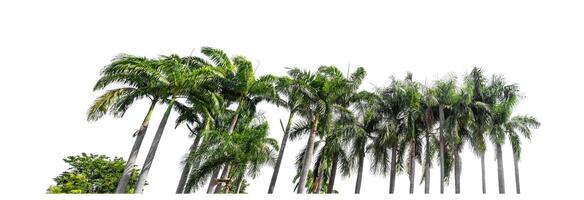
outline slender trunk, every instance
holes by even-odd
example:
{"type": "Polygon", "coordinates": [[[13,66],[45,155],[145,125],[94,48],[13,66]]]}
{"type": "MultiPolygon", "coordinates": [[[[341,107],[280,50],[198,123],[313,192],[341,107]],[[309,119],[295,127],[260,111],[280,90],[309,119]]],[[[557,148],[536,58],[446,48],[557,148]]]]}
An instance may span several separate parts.
{"type": "Polygon", "coordinates": [[[116,193],[126,193],[126,188],[129,182],[129,179],[140,149],[142,143],[144,138],[154,109],[157,102],[157,100],[153,100],[143,121],[139,129],[136,134],[136,138],[127,162],[125,166],[124,170],[116,189],[116,193]]]}
{"type": "Polygon", "coordinates": [[[485,168],[484,155],[484,151],[481,155],[480,160],[481,158],[481,164],[482,180],[482,190],[483,194],[486,194],[486,183],[485,168]]]}
{"type": "Polygon", "coordinates": [[[517,194],[520,194],[520,184],[519,175],[518,162],[517,157],[515,153],[513,153],[514,162],[515,178],[516,186],[516,190],[517,194]]]}
{"type": "Polygon", "coordinates": [[[397,145],[394,145],[391,149],[391,153],[390,172],[390,184],[389,193],[392,194],[394,193],[395,186],[396,170],[397,149],[397,145]]]}
{"type": "Polygon", "coordinates": [[[440,193],[443,194],[444,192],[444,185],[445,171],[444,160],[445,162],[444,155],[445,144],[444,137],[444,110],[443,106],[439,106],[439,130],[440,134],[439,139],[440,145],[439,149],[440,165],[440,193]]]}
{"type": "Polygon", "coordinates": [[[314,144],[316,136],[318,129],[318,116],[314,116],[312,117],[313,123],[312,128],[307,144],[307,151],[304,157],[304,161],[300,176],[299,182],[299,186],[297,192],[299,194],[303,194],[305,189],[305,185],[308,173],[309,168],[312,161],[313,154],[314,148],[314,144]]]}
{"type": "Polygon", "coordinates": [[[359,194],[360,192],[362,182],[363,170],[364,158],[364,154],[363,154],[359,156],[358,165],[358,172],[355,189],[355,194],[359,194]]]}
{"type": "Polygon", "coordinates": [[[236,192],[238,195],[241,191],[241,189],[243,182],[244,178],[243,176],[243,172],[240,176],[239,174],[238,180],[236,192]]]}
{"type": "Polygon", "coordinates": [[[293,120],[294,112],[292,111],[291,110],[286,127],[283,131],[284,131],[284,134],[282,139],[280,148],[277,161],[276,162],[273,173],[270,183],[268,191],[268,194],[272,194],[274,190],[275,186],[278,176],[285,149],[289,135],[289,131],[293,120]]]}
{"type": "Polygon", "coordinates": [[[139,194],[143,193],[143,188],[145,184],[146,180],[147,177],[153,162],[155,155],[163,133],[164,129],[166,125],[174,103],[175,102],[175,98],[174,96],[168,104],[168,106],[160,123],[148,153],[142,169],[136,186],[135,192],[139,194]]]}
{"type": "Polygon", "coordinates": [[[496,144],[496,154],[497,160],[498,178],[499,193],[504,195],[505,191],[504,176],[503,166],[502,151],[501,146],[500,144],[496,144]]]}
{"type": "MultiPolygon", "coordinates": [[[[223,180],[227,180],[228,176],[230,171],[231,165],[230,163],[225,164],[225,165],[220,178],[223,180]]],[[[220,193],[222,188],[222,185],[226,185],[226,183],[218,183],[216,187],[214,193],[220,193]]]]}
{"type": "Polygon", "coordinates": [[[425,151],[426,149],[425,156],[426,154],[425,158],[424,179],[425,183],[424,188],[424,192],[425,194],[429,194],[430,186],[430,165],[431,161],[430,148],[430,140],[429,140],[432,127],[432,112],[430,108],[427,109],[426,122],[426,129],[425,140],[426,146],[425,151]]]}
{"type": "Polygon", "coordinates": [[[207,192],[205,193],[209,194],[213,193],[215,185],[216,185],[216,180],[219,175],[220,171],[220,167],[217,167],[213,172],[212,176],[210,178],[207,190],[207,192]]]}
{"type": "Polygon", "coordinates": [[[459,152],[460,148],[460,144],[457,144],[455,147],[454,152],[455,162],[454,160],[455,180],[455,192],[456,194],[460,194],[460,184],[461,168],[461,164],[459,152]]]}
{"type": "Polygon", "coordinates": [[[424,172],[425,182],[424,194],[429,194],[430,186],[430,164],[431,160],[430,155],[429,135],[427,132],[426,137],[426,146],[427,144],[426,151],[426,160],[424,172]]]}
{"type": "Polygon", "coordinates": [[[321,163],[318,169],[318,175],[316,181],[317,179],[317,186],[315,190],[315,191],[312,192],[319,195],[322,190],[322,188],[324,181],[324,170],[325,170],[322,163],[321,163]]]}
{"type": "Polygon", "coordinates": [[[336,174],[338,166],[338,153],[335,153],[333,156],[331,172],[330,172],[328,185],[327,192],[329,194],[333,193],[336,176],[336,174]]]}
{"type": "MultiPolygon", "coordinates": [[[[184,193],[188,190],[185,188],[185,184],[192,166],[190,161],[188,160],[187,160],[183,169],[177,188],[176,192],[177,194],[184,193]]],[[[202,134],[198,133],[193,143],[189,149],[189,154],[187,158],[187,159],[192,157],[195,153],[198,147],[202,134]]]]}
{"type": "Polygon", "coordinates": [[[410,184],[409,189],[409,193],[412,194],[414,193],[415,169],[415,154],[416,150],[415,145],[415,141],[413,141],[410,148],[410,164],[409,162],[410,167],[409,178],[410,184]]]}

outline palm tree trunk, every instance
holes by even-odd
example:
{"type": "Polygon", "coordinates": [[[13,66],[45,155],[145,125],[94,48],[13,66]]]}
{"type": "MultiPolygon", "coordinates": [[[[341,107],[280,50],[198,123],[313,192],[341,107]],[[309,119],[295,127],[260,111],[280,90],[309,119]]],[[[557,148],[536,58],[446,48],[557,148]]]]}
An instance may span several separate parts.
{"type": "Polygon", "coordinates": [[[426,148],[425,158],[424,179],[425,182],[424,191],[425,194],[429,194],[430,186],[430,164],[431,160],[430,153],[430,141],[429,139],[432,127],[431,126],[431,121],[432,121],[430,117],[432,113],[430,108],[428,108],[427,111],[428,114],[426,118],[426,128],[427,128],[425,136],[426,148]]]}
{"type": "Polygon", "coordinates": [[[116,193],[126,193],[126,188],[129,182],[130,175],[133,168],[138,155],[139,151],[147,130],[154,109],[157,102],[157,100],[153,100],[143,121],[139,129],[136,134],[136,138],[127,162],[125,166],[124,170],[116,189],[116,193]]]}
{"type": "Polygon", "coordinates": [[[496,144],[496,154],[497,160],[498,178],[499,193],[504,195],[505,191],[504,175],[503,166],[502,151],[501,146],[500,144],[496,144]]]}
{"type": "Polygon", "coordinates": [[[481,155],[481,164],[482,180],[482,190],[483,194],[486,194],[486,183],[485,168],[484,155],[484,151],[481,155]]]}
{"type": "Polygon", "coordinates": [[[316,136],[318,129],[318,116],[313,116],[313,123],[312,128],[307,144],[307,151],[305,155],[303,160],[304,160],[299,181],[299,184],[297,192],[299,194],[303,194],[305,191],[305,185],[308,173],[309,168],[312,161],[313,154],[314,148],[314,144],[316,137],[316,136]]]}
{"type": "Polygon", "coordinates": [[[439,106],[439,130],[440,134],[439,139],[440,145],[439,149],[440,165],[440,193],[443,194],[444,192],[444,186],[445,170],[444,161],[445,163],[444,154],[445,145],[444,136],[444,110],[443,106],[439,106]]]}
{"type": "Polygon", "coordinates": [[[397,149],[397,145],[394,145],[391,149],[391,153],[390,172],[390,183],[389,194],[393,194],[394,192],[395,187],[396,169],[397,149]]]}
{"type": "Polygon", "coordinates": [[[219,175],[220,171],[220,167],[217,167],[213,172],[212,176],[210,178],[207,190],[207,192],[205,193],[209,194],[213,193],[215,185],[216,185],[216,180],[219,175]]]}
{"type": "Polygon", "coordinates": [[[364,156],[364,152],[363,154],[359,156],[358,165],[358,172],[355,189],[355,194],[359,194],[360,192],[362,182],[363,172],[364,156]]]}
{"type": "Polygon", "coordinates": [[[409,162],[410,167],[409,176],[410,184],[409,189],[409,193],[412,194],[414,193],[414,188],[415,170],[415,142],[416,141],[412,142],[410,149],[410,164],[409,162]]]}
{"type": "Polygon", "coordinates": [[[333,156],[331,172],[330,172],[328,185],[327,192],[329,194],[333,193],[334,189],[335,180],[336,178],[336,174],[338,166],[338,153],[335,153],[333,156]]]}
{"type": "MultiPolygon", "coordinates": [[[[223,170],[221,175],[221,179],[226,180],[228,177],[230,170],[231,167],[230,163],[226,163],[223,170]]],[[[217,185],[215,189],[214,193],[220,193],[221,189],[222,189],[222,185],[227,185],[223,183],[221,183],[217,185]]]]}
{"type": "Polygon", "coordinates": [[[455,192],[456,194],[460,194],[460,183],[461,167],[460,156],[459,154],[460,144],[456,144],[458,145],[455,145],[454,153],[455,161],[454,159],[455,181],[455,192]]]}
{"type": "Polygon", "coordinates": [[[289,135],[289,131],[293,120],[294,112],[295,111],[291,111],[288,120],[286,127],[283,131],[284,131],[284,134],[281,142],[281,146],[279,151],[278,158],[274,167],[273,175],[272,176],[269,187],[268,192],[268,194],[272,194],[274,190],[275,186],[278,176],[285,149],[289,135]]]}
{"type": "MultiPolygon", "coordinates": [[[[188,189],[185,189],[185,184],[188,177],[189,173],[191,170],[191,163],[187,160],[183,169],[177,188],[176,192],[177,194],[184,193],[188,189]]],[[[198,145],[201,139],[202,134],[198,133],[194,141],[189,150],[189,154],[187,158],[188,158],[192,157],[195,153],[198,147],[198,145]]]]}
{"type": "Polygon", "coordinates": [[[316,181],[317,181],[317,186],[313,193],[318,194],[320,194],[322,187],[324,183],[324,172],[325,170],[322,161],[318,168],[318,173],[316,181]]]}
{"type": "Polygon", "coordinates": [[[427,132],[426,137],[426,146],[427,144],[426,151],[426,161],[425,165],[424,174],[425,180],[424,178],[425,183],[424,192],[425,194],[429,194],[430,186],[430,164],[431,160],[430,155],[429,135],[427,132]]]}
{"type": "Polygon", "coordinates": [[[520,183],[519,176],[518,161],[517,157],[515,153],[513,153],[514,163],[515,176],[516,188],[516,193],[519,194],[520,194],[520,183]]]}
{"type": "Polygon", "coordinates": [[[172,97],[171,101],[168,104],[168,106],[160,123],[148,153],[142,169],[136,186],[135,193],[141,194],[143,192],[143,188],[145,184],[146,180],[147,177],[151,167],[159,144],[165,127],[167,123],[170,114],[174,103],[175,101],[175,97],[172,97]]]}
{"type": "Polygon", "coordinates": [[[243,176],[243,172],[240,176],[239,174],[238,180],[236,192],[238,195],[241,191],[241,189],[244,177],[243,176]]]}

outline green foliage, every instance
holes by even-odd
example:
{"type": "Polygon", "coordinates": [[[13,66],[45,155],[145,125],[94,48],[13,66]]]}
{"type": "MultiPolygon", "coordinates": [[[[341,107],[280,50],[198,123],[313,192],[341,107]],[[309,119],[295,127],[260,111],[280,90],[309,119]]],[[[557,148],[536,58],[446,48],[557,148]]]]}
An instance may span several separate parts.
{"type": "MultiPolygon", "coordinates": [[[[52,185],[47,189],[47,193],[52,194],[58,194],[62,193],[71,194],[77,194],[94,193],[99,194],[110,193],[114,193],[118,182],[124,169],[126,162],[121,158],[116,157],[113,160],[104,155],[99,155],[82,153],[81,155],[73,156],[69,156],[62,160],[71,166],[69,169],[53,179],[56,185],[52,185]]],[[[125,192],[130,193],[134,192],[132,187],[136,184],[139,174],[139,170],[134,168],[131,173],[130,180],[125,192]]]]}

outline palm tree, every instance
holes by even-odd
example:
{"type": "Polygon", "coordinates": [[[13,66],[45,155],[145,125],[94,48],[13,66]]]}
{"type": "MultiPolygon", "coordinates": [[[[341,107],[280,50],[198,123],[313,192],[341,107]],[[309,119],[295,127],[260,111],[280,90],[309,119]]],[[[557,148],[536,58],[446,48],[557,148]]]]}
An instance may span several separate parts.
{"type": "Polygon", "coordinates": [[[161,72],[159,78],[163,84],[157,90],[162,93],[163,100],[168,106],[162,118],[140,174],[135,191],[138,193],[142,193],[144,185],[152,164],[165,127],[176,99],[180,97],[184,97],[194,90],[206,90],[201,85],[211,84],[211,81],[215,81],[221,74],[217,73],[214,69],[208,66],[190,65],[188,64],[190,60],[182,58],[177,55],[173,55],[169,56],[162,56],[159,59],[161,72]]]}
{"type": "Polygon", "coordinates": [[[355,194],[359,194],[361,189],[365,156],[368,152],[367,150],[368,140],[374,137],[374,135],[383,134],[384,130],[382,115],[378,115],[379,107],[379,97],[375,94],[364,91],[358,94],[359,101],[356,102],[354,107],[356,122],[354,126],[349,126],[350,130],[353,134],[349,136],[351,140],[351,147],[350,156],[352,161],[351,166],[355,166],[354,162],[357,161],[357,177],[355,187],[355,194]]]}
{"type": "Polygon", "coordinates": [[[302,163],[298,179],[297,193],[301,194],[305,192],[305,185],[308,177],[309,167],[312,162],[316,138],[320,127],[319,126],[320,119],[325,109],[325,100],[328,91],[322,91],[323,85],[327,84],[323,77],[314,75],[308,71],[304,71],[297,68],[291,68],[288,73],[303,75],[305,82],[306,83],[301,85],[302,97],[300,101],[302,105],[298,111],[298,114],[303,118],[294,125],[299,128],[293,128],[295,134],[291,134],[291,139],[293,139],[293,135],[299,135],[303,133],[308,133],[309,135],[305,149],[305,153],[302,154],[301,163],[302,163]]]}
{"type": "Polygon", "coordinates": [[[222,99],[217,93],[208,92],[204,93],[190,94],[187,98],[187,103],[193,106],[189,107],[181,103],[175,103],[175,110],[180,113],[176,121],[176,127],[184,123],[190,131],[191,135],[195,137],[193,143],[189,149],[189,152],[184,162],[184,166],[179,181],[177,188],[176,193],[189,193],[191,188],[185,187],[188,177],[193,165],[198,165],[197,162],[191,162],[193,157],[197,149],[202,138],[203,132],[211,130],[215,121],[214,116],[216,116],[219,111],[217,110],[221,109],[222,99]],[[188,124],[197,125],[193,127],[188,124]]]}
{"type": "MultiPolygon", "coordinates": [[[[415,161],[421,162],[421,149],[420,130],[418,127],[423,123],[420,123],[422,114],[420,107],[421,95],[419,91],[419,84],[412,79],[412,74],[408,73],[404,82],[403,89],[402,87],[403,92],[400,97],[400,99],[404,104],[404,108],[400,114],[403,115],[404,131],[404,139],[401,145],[404,149],[407,145],[409,149],[408,156],[408,171],[410,183],[409,191],[411,195],[414,193],[415,164],[415,161]]],[[[402,151],[400,152],[404,153],[406,152],[402,151]]]]}
{"type": "Polygon", "coordinates": [[[344,77],[338,68],[332,66],[328,67],[323,67],[319,68],[319,72],[328,78],[337,91],[328,97],[329,104],[333,104],[329,112],[326,112],[325,130],[326,142],[324,148],[332,160],[331,171],[328,182],[328,186],[327,193],[333,193],[339,161],[342,161],[342,172],[344,175],[348,175],[349,171],[348,153],[344,150],[344,145],[343,143],[347,141],[347,137],[354,130],[343,128],[348,126],[351,127],[353,119],[352,113],[348,110],[352,103],[358,101],[360,97],[357,92],[366,74],[364,68],[360,67],[356,69],[356,71],[351,74],[347,74],[347,78],[344,77]],[[334,131],[329,127],[335,126],[334,131]]]}
{"type": "Polygon", "coordinates": [[[516,193],[520,195],[520,186],[519,175],[518,162],[520,158],[521,152],[521,140],[518,132],[522,134],[526,139],[531,139],[531,129],[540,127],[539,121],[535,117],[523,115],[524,116],[518,116],[512,117],[509,121],[505,123],[504,127],[512,146],[514,162],[515,177],[516,185],[516,193]]]}
{"type": "Polygon", "coordinates": [[[436,121],[435,111],[438,105],[438,101],[435,95],[434,89],[429,87],[425,87],[423,91],[421,104],[423,112],[424,124],[426,129],[424,137],[425,139],[425,152],[423,168],[424,173],[422,177],[422,181],[424,181],[424,193],[428,195],[430,188],[430,170],[432,166],[432,160],[435,154],[437,148],[436,147],[437,142],[435,142],[436,138],[434,136],[433,131],[436,121]]]}
{"type": "Polygon", "coordinates": [[[471,139],[472,133],[471,126],[473,122],[473,117],[474,115],[471,108],[473,108],[472,93],[467,86],[459,89],[453,105],[452,105],[450,114],[446,120],[446,130],[448,139],[447,139],[454,156],[454,167],[455,189],[455,193],[459,195],[460,191],[461,162],[460,154],[462,151],[465,143],[471,139]]]}
{"type": "Polygon", "coordinates": [[[488,132],[490,140],[495,146],[498,174],[499,193],[501,194],[505,193],[504,178],[502,154],[502,150],[501,147],[505,140],[504,124],[511,118],[512,110],[517,101],[518,86],[514,85],[506,85],[506,84],[502,76],[493,75],[487,89],[487,96],[491,112],[491,126],[488,132]]]}
{"type": "Polygon", "coordinates": [[[288,77],[280,77],[276,84],[276,88],[279,94],[286,99],[278,98],[280,99],[277,103],[278,106],[283,106],[289,110],[289,115],[287,123],[285,129],[280,119],[281,128],[284,133],[281,143],[276,163],[274,167],[274,171],[269,185],[268,194],[272,194],[273,193],[278,176],[285,149],[289,136],[289,134],[295,113],[299,110],[302,105],[300,99],[302,94],[301,92],[302,86],[308,84],[302,79],[306,78],[300,74],[291,72],[288,77]]]}
{"type": "MultiPolygon", "coordinates": [[[[224,80],[225,82],[222,89],[222,94],[227,99],[237,101],[237,107],[231,119],[231,122],[226,134],[231,134],[235,129],[241,110],[245,108],[251,109],[253,114],[256,105],[263,101],[275,101],[277,95],[275,89],[274,84],[276,77],[272,75],[266,75],[256,78],[250,61],[241,56],[236,56],[233,60],[233,64],[236,68],[235,72],[231,74],[228,74],[224,80]]],[[[224,168],[220,178],[224,179],[227,178],[231,167],[228,163],[224,168]]],[[[220,185],[214,190],[217,192],[221,189],[222,185],[220,185]]]]}
{"type": "Polygon", "coordinates": [[[403,137],[403,131],[404,127],[403,118],[400,113],[405,108],[404,104],[401,100],[402,88],[402,82],[397,80],[392,76],[390,86],[378,89],[377,93],[379,94],[380,98],[379,108],[383,118],[384,119],[385,131],[374,136],[372,140],[372,144],[368,145],[368,150],[372,152],[372,156],[373,158],[371,168],[374,173],[380,173],[384,175],[389,171],[390,178],[389,191],[390,194],[394,194],[396,174],[402,170],[402,159],[398,159],[398,154],[403,155],[399,150],[399,144],[403,137]],[[391,151],[391,153],[388,152],[388,147],[391,151]]]}
{"type": "Polygon", "coordinates": [[[447,170],[449,169],[448,162],[451,157],[446,155],[449,152],[445,149],[447,148],[445,135],[446,121],[446,115],[447,109],[450,110],[452,104],[453,105],[456,98],[456,76],[450,75],[443,79],[435,81],[434,86],[434,90],[436,98],[438,104],[439,120],[439,152],[440,174],[440,193],[443,194],[444,192],[444,184],[447,179],[448,175],[451,174],[447,170]]]}
{"type": "Polygon", "coordinates": [[[237,192],[238,188],[241,190],[245,175],[256,178],[262,166],[266,164],[274,164],[276,157],[275,151],[278,151],[278,145],[276,140],[267,137],[269,128],[267,122],[261,117],[254,115],[246,110],[241,116],[236,129],[232,134],[226,134],[224,130],[216,130],[205,132],[204,137],[207,141],[202,144],[199,151],[196,152],[193,158],[202,162],[198,167],[191,175],[195,188],[202,186],[206,177],[210,176],[216,168],[228,163],[235,169],[223,178],[216,181],[226,183],[221,192],[237,192]],[[232,179],[237,182],[237,188],[231,188],[232,179]],[[237,178],[233,179],[234,175],[237,178]]]}
{"type": "Polygon", "coordinates": [[[99,119],[108,112],[116,117],[122,117],[134,101],[144,98],[149,98],[151,102],[145,117],[139,128],[134,134],[136,138],[122,175],[116,189],[116,193],[124,193],[127,189],[130,175],[138,154],[156,104],[160,101],[160,95],[156,88],[161,84],[159,79],[160,73],[158,63],[156,60],[124,54],[115,57],[110,64],[105,67],[101,72],[101,77],[94,86],[94,91],[101,90],[112,84],[121,83],[126,86],[109,90],[95,100],[87,112],[87,121],[95,121],[99,119]]]}
{"type": "Polygon", "coordinates": [[[471,108],[473,111],[474,117],[472,125],[473,127],[472,140],[471,138],[470,142],[473,152],[479,156],[481,161],[482,189],[483,194],[487,193],[486,192],[486,187],[485,164],[484,160],[486,149],[485,135],[489,125],[490,125],[490,111],[488,105],[486,94],[486,79],[483,74],[483,70],[474,66],[470,74],[465,77],[465,87],[470,87],[473,93],[472,101],[473,101],[475,106],[471,108]]]}

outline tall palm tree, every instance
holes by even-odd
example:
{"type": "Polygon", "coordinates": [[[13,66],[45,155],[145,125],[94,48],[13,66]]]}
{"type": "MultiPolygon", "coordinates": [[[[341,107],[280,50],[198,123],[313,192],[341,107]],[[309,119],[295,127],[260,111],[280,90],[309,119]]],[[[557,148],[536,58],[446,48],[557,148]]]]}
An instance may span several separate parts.
{"type": "Polygon", "coordinates": [[[141,194],[152,164],[165,127],[176,99],[184,97],[194,90],[202,90],[206,89],[200,86],[210,84],[222,75],[218,73],[214,69],[208,66],[190,65],[189,67],[189,59],[184,59],[177,55],[172,55],[170,56],[162,56],[159,59],[161,72],[160,77],[162,84],[157,90],[162,93],[163,100],[168,106],[162,118],[141,171],[135,191],[141,194]]]}
{"type": "MultiPolygon", "coordinates": [[[[231,134],[235,129],[241,110],[246,108],[255,109],[255,105],[263,101],[275,101],[277,94],[273,83],[276,81],[276,77],[272,75],[265,75],[258,78],[255,77],[251,62],[241,56],[235,56],[232,63],[236,66],[236,71],[225,78],[225,82],[222,89],[222,93],[226,99],[231,99],[237,102],[237,107],[232,117],[231,122],[226,134],[231,134]]],[[[224,166],[221,178],[224,179],[229,175],[230,167],[232,167],[228,164],[224,166]]],[[[218,192],[224,184],[218,186],[214,191],[218,192]]]]}
{"type": "MultiPolygon", "coordinates": [[[[408,158],[408,171],[410,183],[409,191],[411,195],[414,193],[415,165],[416,160],[421,163],[421,138],[420,140],[421,132],[419,127],[424,123],[420,123],[422,115],[421,106],[420,107],[421,95],[419,89],[419,84],[413,80],[412,74],[408,73],[404,82],[403,89],[402,87],[403,92],[400,97],[400,101],[404,103],[403,110],[399,113],[403,116],[404,132],[403,131],[404,138],[401,143],[402,148],[409,147],[408,158]]],[[[404,153],[406,152],[402,151],[400,152],[404,153]]]]}
{"type": "Polygon", "coordinates": [[[296,73],[289,73],[288,76],[282,77],[279,78],[276,84],[276,88],[281,97],[286,97],[284,98],[278,98],[280,99],[277,103],[278,106],[282,106],[289,110],[289,116],[285,128],[284,127],[281,120],[280,123],[281,127],[284,134],[282,139],[278,156],[274,169],[268,190],[268,194],[272,194],[274,190],[278,176],[285,149],[289,136],[289,134],[293,120],[293,118],[297,111],[302,105],[300,99],[302,94],[300,90],[302,89],[303,85],[307,84],[304,79],[306,78],[300,74],[296,73]]]}
{"type": "Polygon", "coordinates": [[[493,103],[489,104],[491,112],[491,125],[490,130],[488,130],[489,139],[495,146],[497,164],[499,193],[504,195],[505,191],[504,176],[502,154],[502,146],[505,140],[505,124],[511,119],[512,111],[516,104],[519,97],[519,90],[517,84],[507,84],[502,76],[498,75],[493,75],[490,83],[487,89],[487,93],[488,101],[493,103]]]}
{"type": "Polygon", "coordinates": [[[520,158],[521,152],[521,141],[520,136],[518,132],[524,137],[531,140],[531,129],[540,127],[540,123],[535,117],[523,115],[524,116],[516,116],[512,117],[509,121],[505,123],[504,127],[512,146],[514,162],[515,177],[516,185],[516,193],[520,195],[520,186],[519,175],[518,162],[520,158]]]}
{"type": "Polygon", "coordinates": [[[389,171],[390,180],[389,187],[389,193],[393,195],[395,187],[395,182],[396,174],[402,171],[402,159],[398,159],[398,155],[404,155],[400,152],[400,142],[403,138],[404,126],[402,114],[400,114],[405,107],[405,105],[401,98],[403,93],[403,83],[392,77],[389,86],[383,88],[379,88],[377,92],[380,97],[379,108],[383,118],[385,127],[385,131],[374,136],[371,143],[368,147],[368,150],[372,152],[372,163],[371,168],[373,172],[385,175],[389,171]]]}
{"type": "Polygon", "coordinates": [[[214,127],[213,125],[215,120],[214,116],[219,112],[218,109],[221,109],[222,99],[217,93],[209,92],[192,94],[187,97],[187,103],[193,106],[189,107],[180,103],[175,103],[175,110],[180,113],[176,121],[176,127],[184,123],[191,132],[191,135],[195,137],[195,138],[183,163],[184,164],[177,188],[176,193],[190,193],[191,189],[185,186],[193,165],[198,165],[197,162],[192,162],[191,156],[193,157],[198,147],[203,135],[202,133],[210,130],[214,127]],[[194,128],[190,126],[195,125],[194,128]]]}
{"type": "Polygon", "coordinates": [[[333,95],[328,97],[328,102],[333,105],[329,112],[326,113],[326,134],[326,142],[324,147],[331,159],[331,170],[328,183],[327,193],[333,193],[339,160],[341,161],[342,169],[342,173],[348,176],[349,170],[348,154],[343,143],[346,143],[349,135],[351,134],[353,130],[344,128],[342,127],[352,126],[354,120],[349,108],[353,103],[359,101],[360,96],[357,91],[366,75],[364,68],[360,67],[356,69],[353,73],[349,75],[345,78],[338,68],[332,66],[328,67],[321,67],[319,70],[320,73],[327,77],[337,90],[333,95]],[[334,129],[329,127],[334,125],[334,129]]]}
{"type": "Polygon", "coordinates": [[[454,157],[454,167],[455,189],[455,193],[458,194],[460,193],[461,162],[460,154],[462,151],[465,143],[471,139],[472,135],[471,126],[473,122],[473,112],[471,108],[473,107],[472,92],[468,87],[459,88],[454,104],[452,105],[450,114],[446,120],[447,126],[446,124],[447,139],[454,157]]]}
{"type": "Polygon", "coordinates": [[[355,166],[354,162],[357,162],[357,175],[355,187],[355,194],[359,194],[361,189],[363,174],[365,157],[368,152],[367,150],[368,140],[376,135],[383,134],[385,128],[384,128],[382,115],[378,114],[379,110],[379,98],[376,94],[364,91],[363,91],[358,94],[359,101],[356,102],[354,108],[356,121],[354,126],[349,126],[349,131],[353,133],[349,136],[351,141],[351,147],[350,156],[352,161],[351,166],[355,166]]]}
{"type": "Polygon", "coordinates": [[[157,89],[161,83],[159,77],[160,76],[159,65],[156,60],[124,54],[115,57],[110,64],[104,67],[101,72],[101,76],[94,87],[94,91],[101,90],[113,84],[120,83],[126,86],[109,90],[95,100],[87,112],[87,121],[96,121],[109,112],[116,117],[122,117],[134,101],[146,98],[150,99],[150,106],[139,128],[134,134],[136,138],[127,161],[122,175],[116,189],[116,193],[124,193],[127,189],[130,175],[133,168],[155,107],[159,101],[161,96],[157,89]]]}
{"type": "Polygon", "coordinates": [[[439,80],[435,81],[434,86],[434,90],[436,99],[438,104],[439,122],[439,153],[440,175],[440,193],[443,194],[444,192],[444,184],[447,180],[448,175],[450,174],[448,170],[450,169],[449,162],[451,157],[446,155],[448,154],[445,134],[446,122],[446,114],[451,108],[457,96],[456,91],[456,77],[450,73],[446,78],[439,80]]]}
{"type": "Polygon", "coordinates": [[[486,186],[485,163],[484,159],[486,150],[486,145],[485,138],[486,130],[489,129],[490,121],[490,112],[486,95],[486,82],[487,80],[483,74],[483,70],[480,68],[474,67],[470,73],[465,77],[465,87],[470,87],[473,93],[472,100],[475,106],[471,108],[473,111],[474,117],[472,125],[472,131],[473,129],[472,138],[470,143],[474,153],[480,157],[481,163],[482,191],[484,195],[486,192],[486,186]]]}
{"type": "Polygon", "coordinates": [[[421,105],[423,112],[422,114],[423,116],[425,128],[425,133],[424,137],[425,141],[425,151],[424,155],[423,172],[422,181],[424,181],[424,193],[428,195],[430,188],[430,170],[432,166],[432,160],[435,154],[436,150],[436,139],[433,131],[436,121],[435,110],[437,109],[438,101],[435,95],[434,89],[430,87],[424,87],[423,89],[421,105]]]}

